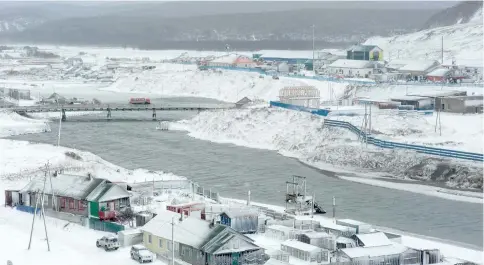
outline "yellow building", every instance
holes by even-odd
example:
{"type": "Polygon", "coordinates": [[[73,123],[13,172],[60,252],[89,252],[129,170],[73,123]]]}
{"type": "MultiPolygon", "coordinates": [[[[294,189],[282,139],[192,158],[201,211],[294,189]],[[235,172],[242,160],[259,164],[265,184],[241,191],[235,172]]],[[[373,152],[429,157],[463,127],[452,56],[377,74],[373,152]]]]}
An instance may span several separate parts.
{"type": "Polygon", "coordinates": [[[139,229],[143,232],[143,245],[154,253],[159,257],[171,259],[173,246],[172,245],[172,230],[174,234],[174,248],[175,258],[194,265],[218,265],[225,264],[231,260],[230,264],[237,265],[239,261],[248,258],[263,259],[264,255],[264,250],[258,246],[249,238],[224,225],[212,225],[208,222],[191,216],[182,218],[181,214],[168,211],[161,212],[144,226],[139,229]]]}

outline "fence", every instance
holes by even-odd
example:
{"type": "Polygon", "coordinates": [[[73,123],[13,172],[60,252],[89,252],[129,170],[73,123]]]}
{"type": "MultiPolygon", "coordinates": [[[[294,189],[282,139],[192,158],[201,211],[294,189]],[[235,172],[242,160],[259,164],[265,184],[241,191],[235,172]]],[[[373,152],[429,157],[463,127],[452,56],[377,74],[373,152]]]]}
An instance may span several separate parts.
{"type": "Polygon", "coordinates": [[[421,153],[446,157],[457,158],[466,160],[477,161],[484,161],[483,154],[467,152],[445,149],[422,146],[418,145],[404,144],[395,142],[380,140],[362,131],[352,124],[347,122],[325,119],[324,124],[328,126],[334,127],[338,127],[347,129],[356,134],[367,142],[371,144],[382,148],[393,149],[398,148],[412,150],[421,153]]]}
{"type": "Polygon", "coordinates": [[[305,112],[308,112],[312,114],[322,116],[326,116],[329,114],[329,110],[321,109],[317,109],[300,106],[291,104],[284,103],[276,101],[270,101],[270,106],[273,107],[279,107],[287,109],[305,112]]]}
{"type": "Polygon", "coordinates": [[[122,225],[110,222],[97,220],[97,219],[90,218],[89,221],[89,228],[95,230],[108,232],[115,233],[125,230],[125,227],[122,225]]]}
{"type": "MultiPolygon", "coordinates": [[[[20,211],[29,213],[33,214],[35,210],[35,207],[28,206],[22,205],[18,205],[17,204],[16,209],[20,211]]],[[[38,215],[41,209],[39,208],[38,207],[36,212],[38,215]]]]}

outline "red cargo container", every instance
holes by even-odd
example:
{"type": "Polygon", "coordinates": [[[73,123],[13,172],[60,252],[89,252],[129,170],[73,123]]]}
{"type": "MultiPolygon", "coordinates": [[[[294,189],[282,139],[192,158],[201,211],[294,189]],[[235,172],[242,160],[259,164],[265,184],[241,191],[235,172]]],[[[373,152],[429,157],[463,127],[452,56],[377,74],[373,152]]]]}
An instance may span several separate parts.
{"type": "Polygon", "coordinates": [[[131,98],[129,102],[131,104],[151,104],[150,99],[148,98],[131,98]]]}

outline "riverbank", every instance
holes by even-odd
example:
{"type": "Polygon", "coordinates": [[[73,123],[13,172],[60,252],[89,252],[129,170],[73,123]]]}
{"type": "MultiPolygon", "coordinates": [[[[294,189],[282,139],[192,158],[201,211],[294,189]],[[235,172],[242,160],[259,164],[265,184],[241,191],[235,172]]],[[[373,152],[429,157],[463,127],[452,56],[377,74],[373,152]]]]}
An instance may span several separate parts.
{"type": "MultiPolygon", "coordinates": [[[[358,136],[345,129],[324,127],[324,120],[320,117],[306,113],[285,110],[274,108],[246,109],[230,110],[222,112],[204,112],[191,119],[170,124],[170,128],[188,131],[190,136],[204,140],[219,143],[228,143],[253,148],[272,150],[285,156],[297,158],[302,162],[320,169],[367,178],[390,176],[395,179],[420,181],[420,184],[431,183],[440,183],[452,188],[473,189],[477,193],[482,192],[482,163],[451,159],[444,159],[404,150],[384,150],[370,145],[366,146],[358,140],[358,136]]],[[[395,128],[381,120],[374,129],[386,133],[390,137],[404,130],[416,137],[418,133],[412,133],[409,124],[414,123],[418,124],[420,117],[398,117],[391,117],[391,124],[395,124],[395,128]]],[[[458,195],[444,196],[440,193],[405,188],[404,190],[453,199],[459,199],[458,195]]],[[[429,132],[429,124],[421,125],[417,127],[429,132]]],[[[399,189],[398,185],[386,185],[385,187],[399,189]]],[[[470,201],[476,202],[474,198],[470,201]]]]}

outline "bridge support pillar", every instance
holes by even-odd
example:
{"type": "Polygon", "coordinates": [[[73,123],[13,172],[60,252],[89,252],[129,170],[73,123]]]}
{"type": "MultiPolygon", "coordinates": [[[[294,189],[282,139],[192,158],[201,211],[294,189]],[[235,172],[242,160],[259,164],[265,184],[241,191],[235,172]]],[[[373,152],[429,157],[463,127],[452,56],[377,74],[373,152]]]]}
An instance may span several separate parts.
{"type": "Polygon", "coordinates": [[[155,122],[156,118],[156,111],[153,107],[153,111],[152,118],[155,122]]]}
{"type": "Polygon", "coordinates": [[[111,113],[111,108],[107,108],[107,119],[110,120],[111,120],[111,116],[112,118],[111,113]]]}
{"type": "Polygon", "coordinates": [[[67,120],[65,109],[63,109],[61,110],[62,114],[62,118],[61,119],[63,122],[67,120]]]}

